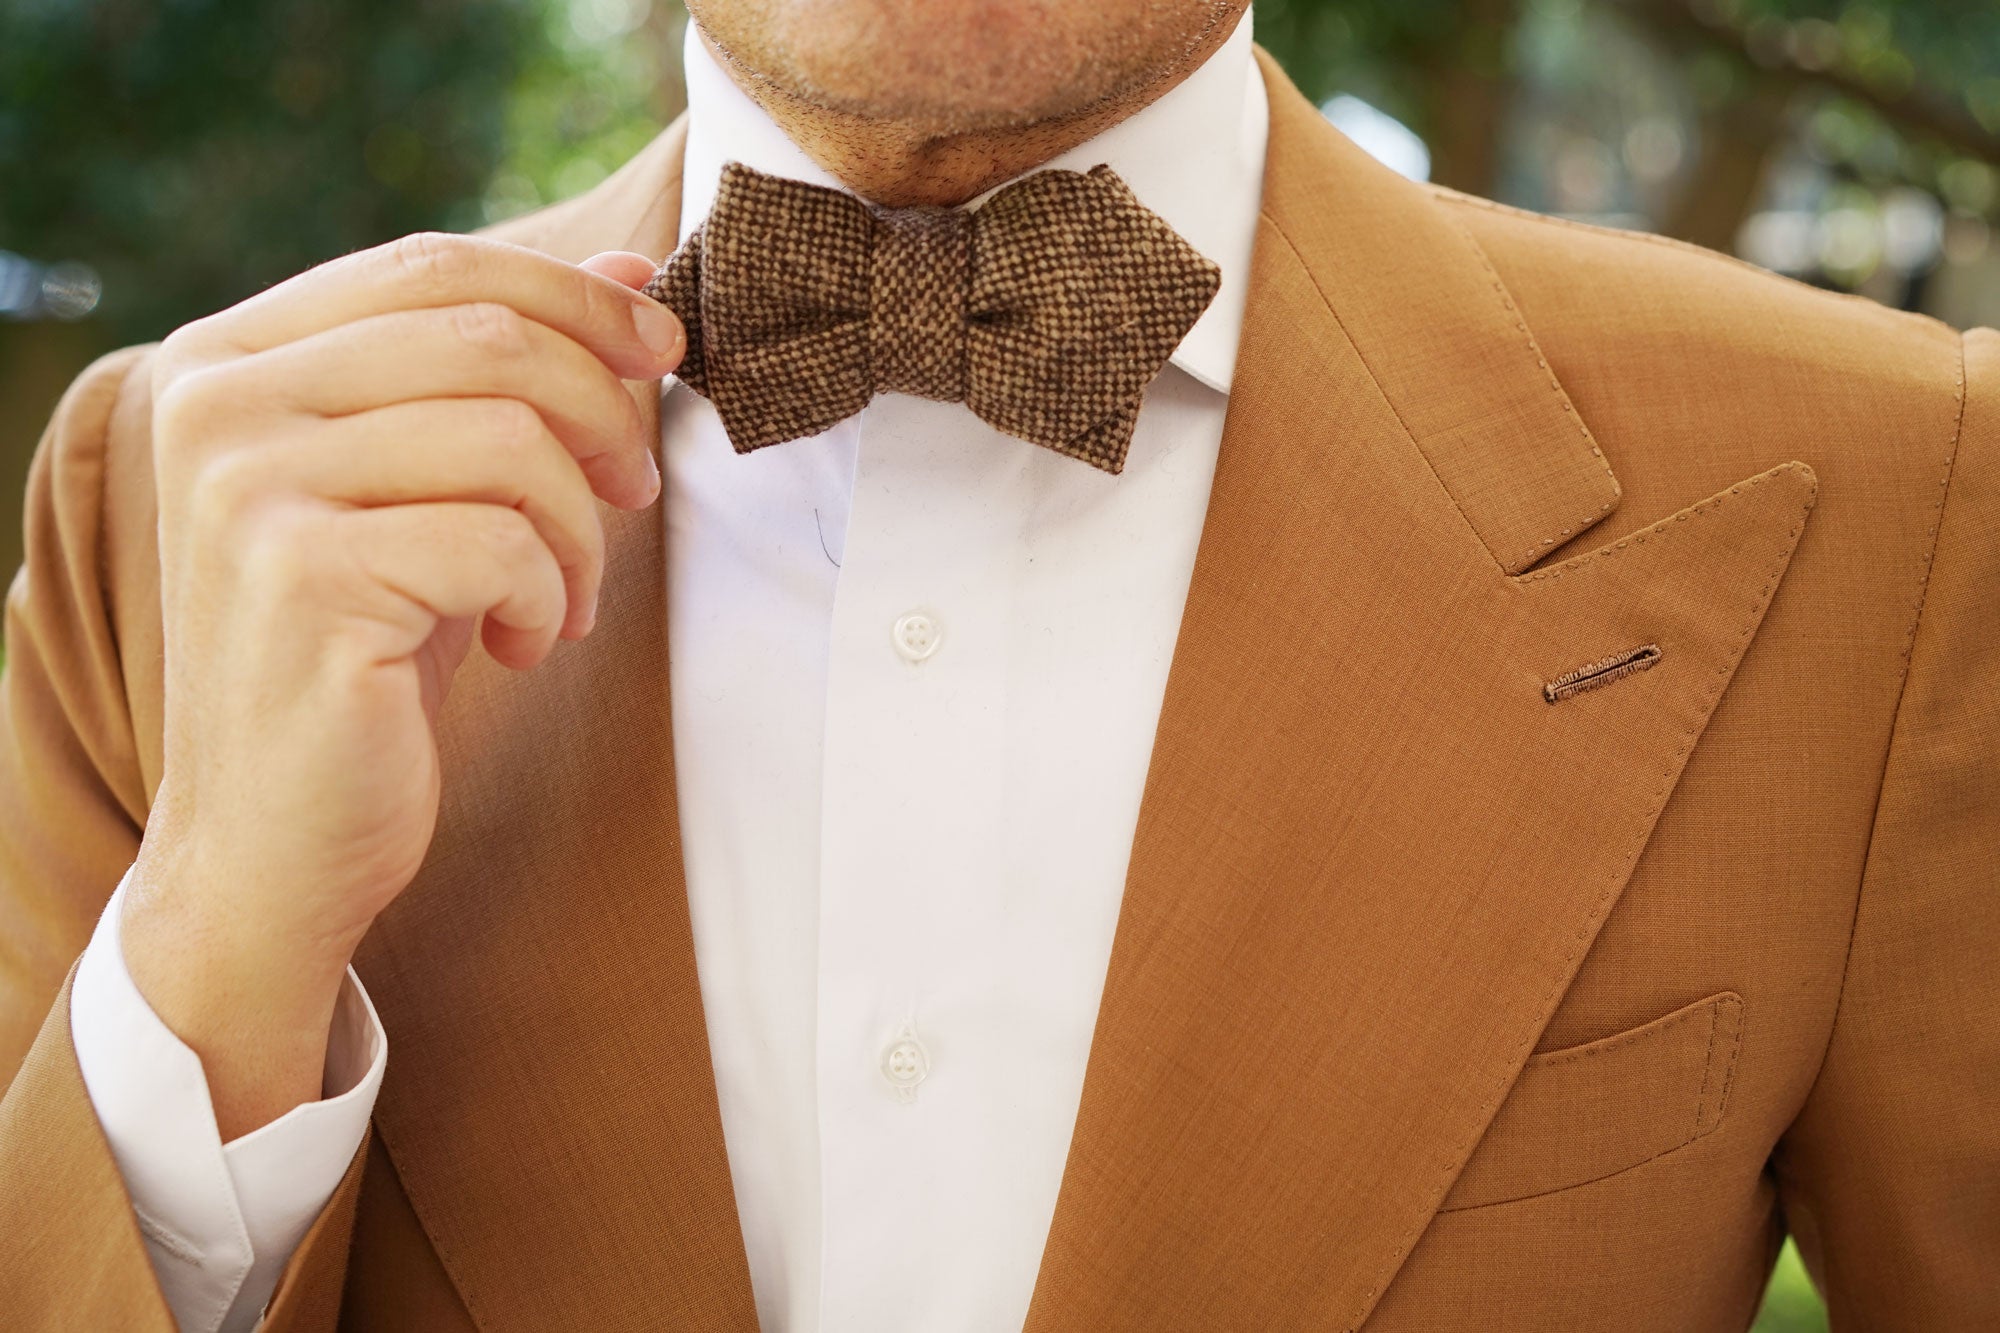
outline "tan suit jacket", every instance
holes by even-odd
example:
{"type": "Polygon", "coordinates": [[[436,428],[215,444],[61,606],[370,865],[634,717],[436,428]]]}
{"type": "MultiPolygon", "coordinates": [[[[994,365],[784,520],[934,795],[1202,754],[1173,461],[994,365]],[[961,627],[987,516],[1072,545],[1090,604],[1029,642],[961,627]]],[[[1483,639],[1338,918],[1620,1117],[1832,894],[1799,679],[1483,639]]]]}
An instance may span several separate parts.
{"type": "MultiPolygon", "coordinates": [[[[1266,59],[1272,134],[1239,371],[1149,775],[1080,1112],[1028,1322],[1029,1330],[1743,1330],[1786,1231],[1797,1237],[1844,1330],[2000,1329],[2000,340],[1818,292],[1680,244],[1544,219],[1393,177],[1332,131],[1266,59]],[[1543,685],[1588,662],[1652,643],[1655,666],[1551,705],[1543,685]]],[[[606,514],[611,554],[600,629],[529,676],[469,663],[442,721],[446,796],[429,861],[356,960],[396,1046],[368,1142],[284,1277],[272,1330],[750,1329],[756,1323],[709,1063],[680,860],[669,732],[661,510],[606,514]]],[[[129,1204],[88,1105],[68,1036],[66,974],[138,843],[161,772],[161,655],[145,346],[98,360],[63,398],[32,470],[27,567],[8,603],[0,842],[0,1324],[10,1329],[168,1329],[129,1204]]],[[[590,193],[488,230],[575,262],[606,248],[664,254],[676,234],[681,133],[676,126],[590,193]]]]}

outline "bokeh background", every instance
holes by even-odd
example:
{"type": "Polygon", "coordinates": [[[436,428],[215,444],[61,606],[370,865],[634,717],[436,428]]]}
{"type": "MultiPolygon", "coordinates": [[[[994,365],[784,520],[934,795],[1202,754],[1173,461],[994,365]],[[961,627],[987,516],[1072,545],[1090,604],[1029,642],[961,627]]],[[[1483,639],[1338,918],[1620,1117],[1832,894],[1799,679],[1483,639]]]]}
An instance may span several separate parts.
{"type": "MultiPolygon", "coordinates": [[[[685,14],[673,0],[0,0],[0,574],[18,565],[21,491],[27,460],[61,388],[96,354],[151,338],[317,262],[421,228],[470,229],[588,188],[646,142],[681,109],[679,58],[685,14]]],[[[1257,35],[1337,125],[1401,171],[1533,209],[1682,237],[1802,279],[1967,325],[2000,321],[2000,21],[1990,0],[1256,0],[1257,35]]],[[[1809,1284],[1788,1250],[1757,1328],[1767,1333],[1825,1328],[1809,1284]]]]}

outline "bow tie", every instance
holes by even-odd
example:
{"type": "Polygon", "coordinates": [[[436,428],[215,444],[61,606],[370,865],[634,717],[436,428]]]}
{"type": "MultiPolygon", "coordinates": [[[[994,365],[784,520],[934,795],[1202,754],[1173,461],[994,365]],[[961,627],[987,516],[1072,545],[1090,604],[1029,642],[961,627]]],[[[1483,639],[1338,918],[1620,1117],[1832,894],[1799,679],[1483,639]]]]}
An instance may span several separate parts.
{"type": "Polygon", "coordinates": [[[1117,474],[1123,466],[1143,392],[1216,294],[1220,271],[1145,207],[1106,165],[1084,173],[1044,169],[1000,190],[975,212],[944,208],[878,209],[845,192],[763,174],[734,161],[725,166],[710,214],[642,289],[677,312],[688,330],[688,350],[677,377],[712,402],[737,453],[818,433],[861,410],[876,392],[898,392],[964,404],[994,428],[1117,474]]]}

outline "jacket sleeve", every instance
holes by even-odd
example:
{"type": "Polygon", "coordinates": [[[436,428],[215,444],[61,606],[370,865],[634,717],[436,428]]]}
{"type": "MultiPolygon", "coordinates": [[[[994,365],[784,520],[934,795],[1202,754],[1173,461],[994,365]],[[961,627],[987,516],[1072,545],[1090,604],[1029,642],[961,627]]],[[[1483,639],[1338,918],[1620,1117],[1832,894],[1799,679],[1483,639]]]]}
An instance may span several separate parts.
{"type": "Polygon", "coordinates": [[[1965,405],[1950,474],[1941,490],[1937,535],[1880,793],[1834,1030],[1818,1080],[1774,1159],[1784,1216],[1826,1301],[1835,1331],[2000,1328],[2000,333],[1981,329],[1966,336],[1965,405]]]}
{"type": "MultiPolygon", "coordinates": [[[[137,853],[148,802],[130,710],[105,552],[104,503],[108,470],[149,450],[118,406],[146,389],[149,345],[115,351],[94,362],[65,390],[30,467],[25,518],[26,558],[6,597],[4,668],[0,668],[0,1083],[0,1236],[0,1326],[13,1331],[100,1328],[171,1333],[175,1325],[153,1272],[134,1209],[84,1086],[69,1028],[70,975],[106,902],[137,853]]],[[[334,1328],[365,1143],[281,1278],[265,1327],[273,1333],[317,1333],[334,1328]]]]}

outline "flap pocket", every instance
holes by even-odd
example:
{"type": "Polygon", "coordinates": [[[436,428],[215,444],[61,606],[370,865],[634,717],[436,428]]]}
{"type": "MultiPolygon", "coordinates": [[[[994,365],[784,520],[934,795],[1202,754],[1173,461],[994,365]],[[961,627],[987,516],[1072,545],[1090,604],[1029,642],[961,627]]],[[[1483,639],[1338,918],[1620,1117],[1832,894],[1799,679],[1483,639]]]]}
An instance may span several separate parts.
{"type": "Polygon", "coordinates": [[[1580,1046],[1538,1054],[1530,1059],[1443,1204],[1444,1212],[1515,1200],[1587,1183],[1651,1160],[1710,1133],[1723,1115],[1740,1038],[1742,1002],[1738,994],[1724,991],[1639,1027],[1580,1046]]]}

